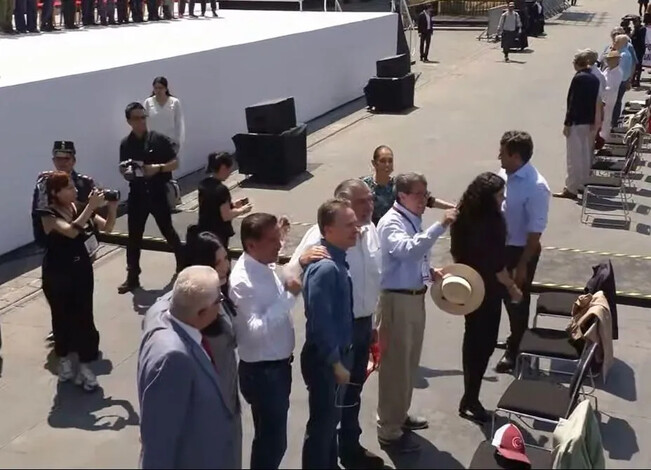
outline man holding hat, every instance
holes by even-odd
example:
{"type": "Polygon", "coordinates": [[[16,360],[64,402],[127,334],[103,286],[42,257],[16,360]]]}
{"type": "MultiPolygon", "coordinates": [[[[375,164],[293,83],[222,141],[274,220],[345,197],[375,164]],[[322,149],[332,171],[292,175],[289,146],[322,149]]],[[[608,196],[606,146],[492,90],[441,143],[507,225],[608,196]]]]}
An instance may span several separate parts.
{"type": "Polygon", "coordinates": [[[381,290],[378,308],[379,339],[382,350],[382,359],[379,370],[378,430],[378,440],[383,447],[396,452],[418,452],[419,445],[408,438],[404,431],[428,428],[427,420],[408,415],[414,387],[414,380],[419,364],[425,328],[425,318],[424,295],[435,274],[430,265],[430,249],[458,215],[456,209],[446,210],[442,219],[423,231],[422,218],[430,195],[425,177],[420,173],[399,174],[393,182],[397,201],[381,219],[377,227],[380,241],[382,262],[380,286],[381,290]]]}

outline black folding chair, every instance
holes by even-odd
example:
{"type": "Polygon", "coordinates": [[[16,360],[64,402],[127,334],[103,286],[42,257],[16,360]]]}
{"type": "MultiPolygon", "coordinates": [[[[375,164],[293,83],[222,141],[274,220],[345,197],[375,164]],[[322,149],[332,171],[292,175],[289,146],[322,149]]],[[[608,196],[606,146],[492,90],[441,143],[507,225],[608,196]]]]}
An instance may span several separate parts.
{"type": "Polygon", "coordinates": [[[582,386],[593,362],[597,344],[587,340],[575,372],[568,387],[555,383],[537,380],[517,379],[511,383],[500,399],[492,418],[491,436],[494,434],[496,416],[498,412],[507,415],[510,422],[512,415],[553,424],[557,424],[561,418],[567,419],[578,403],[582,386]]]}

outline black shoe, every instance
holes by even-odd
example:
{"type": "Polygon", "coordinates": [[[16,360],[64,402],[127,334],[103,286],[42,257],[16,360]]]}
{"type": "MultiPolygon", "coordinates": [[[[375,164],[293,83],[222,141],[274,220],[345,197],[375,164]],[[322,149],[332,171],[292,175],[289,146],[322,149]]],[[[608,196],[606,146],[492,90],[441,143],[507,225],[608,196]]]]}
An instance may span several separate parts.
{"type": "Polygon", "coordinates": [[[463,402],[459,405],[459,416],[463,418],[469,419],[478,423],[482,424],[487,423],[490,419],[490,415],[484,408],[479,401],[478,401],[473,404],[467,404],[463,402]]]}
{"type": "Polygon", "coordinates": [[[54,333],[52,332],[50,332],[46,338],[45,340],[48,342],[53,342],[54,340],[54,333]]]}
{"type": "Polygon", "coordinates": [[[408,416],[408,417],[402,426],[403,430],[408,430],[410,431],[426,429],[429,427],[429,423],[425,418],[412,416],[408,416]]]}
{"type": "Polygon", "coordinates": [[[344,468],[349,469],[380,469],[384,468],[384,462],[382,458],[365,449],[360,445],[356,451],[348,453],[342,453],[340,456],[340,461],[344,468]]]}
{"type": "Polygon", "coordinates": [[[218,17],[218,15],[217,11],[213,10],[212,13],[213,17],[218,17]]]}
{"type": "Polygon", "coordinates": [[[498,341],[496,344],[496,349],[499,349],[506,350],[507,346],[507,341],[498,341]]]}
{"type": "Polygon", "coordinates": [[[498,363],[495,368],[495,372],[499,373],[506,374],[512,373],[514,369],[515,363],[514,359],[508,354],[504,354],[498,363]]]}
{"type": "Polygon", "coordinates": [[[125,282],[118,287],[118,293],[120,294],[124,294],[128,292],[130,292],[140,287],[139,279],[137,277],[133,277],[129,276],[125,282]]]}
{"type": "Polygon", "coordinates": [[[385,440],[378,437],[378,440],[381,447],[385,452],[390,453],[392,452],[401,454],[417,452],[420,451],[420,445],[416,442],[409,438],[409,434],[403,434],[400,438],[392,440],[385,440]]]}

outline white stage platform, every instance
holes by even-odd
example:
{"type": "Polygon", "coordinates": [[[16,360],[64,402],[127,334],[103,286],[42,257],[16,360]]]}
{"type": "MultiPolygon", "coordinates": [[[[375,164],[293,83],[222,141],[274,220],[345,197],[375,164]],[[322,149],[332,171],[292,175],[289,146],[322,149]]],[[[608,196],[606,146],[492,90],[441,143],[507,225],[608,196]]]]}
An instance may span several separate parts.
{"type": "Polygon", "coordinates": [[[298,121],[308,121],[362,95],[363,86],[375,72],[375,60],[395,53],[397,15],[385,13],[299,12],[221,10],[219,18],[189,19],[0,39],[0,139],[2,162],[7,172],[0,190],[4,219],[12,222],[0,228],[0,255],[32,241],[29,211],[34,180],[39,171],[51,168],[50,153],[53,140],[74,140],[78,153],[77,169],[106,187],[128,189],[117,172],[119,142],[129,131],[124,116],[124,108],[130,101],[142,101],[149,95],[153,78],[161,74],[169,79],[171,92],[182,101],[186,122],[186,143],[181,154],[181,167],[176,177],[194,171],[204,165],[207,154],[214,150],[233,150],[231,136],[246,129],[244,108],[259,101],[286,96],[295,96],[298,121]]]}

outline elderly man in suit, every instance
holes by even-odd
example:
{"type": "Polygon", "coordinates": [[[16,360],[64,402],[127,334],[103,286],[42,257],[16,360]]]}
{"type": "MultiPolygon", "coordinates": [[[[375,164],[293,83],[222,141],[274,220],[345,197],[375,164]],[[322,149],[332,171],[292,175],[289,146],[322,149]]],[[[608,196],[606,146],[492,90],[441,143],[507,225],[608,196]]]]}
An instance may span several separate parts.
{"type": "Polygon", "coordinates": [[[219,276],[215,270],[206,266],[192,266],[181,271],[174,285],[169,310],[151,309],[145,318],[138,362],[138,391],[141,414],[141,469],[159,469],[204,468],[217,469],[238,467],[230,450],[235,444],[237,434],[227,400],[222,394],[216,370],[211,358],[210,348],[200,332],[219,316],[222,295],[219,286],[219,276]]]}

